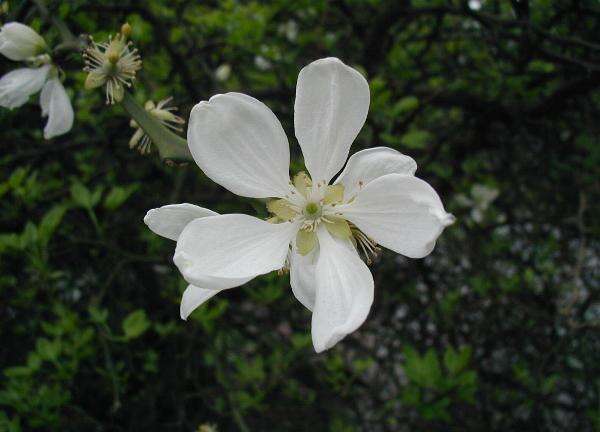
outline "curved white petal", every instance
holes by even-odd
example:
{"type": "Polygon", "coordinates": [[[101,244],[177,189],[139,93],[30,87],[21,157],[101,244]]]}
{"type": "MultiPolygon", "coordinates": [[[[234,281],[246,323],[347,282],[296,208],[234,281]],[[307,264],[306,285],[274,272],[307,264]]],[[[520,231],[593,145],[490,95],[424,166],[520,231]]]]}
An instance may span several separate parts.
{"type": "Polygon", "coordinates": [[[45,49],[46,45],[44,39],[34,30],[28,26],[17,22],[11,22],[4,25],[0,29],[0,53],[14,61],[21,61],[41,53],[45,49]]]}
{"type": "Polygon", "coordinates": [[[288,253],[290,242],[298,229],[297,224],[287,223],[273,224],[244,214],[229,214],[196,219],[188,224],[178,238],[174,261],[185,279],[193,285],[220,289],[238,286],[257,276],[283,267],[288,253]]]}
{"type": "Polygon", "coordinates": [[[351,156],[348,161],[345,168],[335,182],[344,185],[344,196],[346,200],[351,198],[358,193],[360,189],[364,187],[373,180],[384,175],[391,174],[400,174],[408,176],[413,176],[417,168],[416,162],[410,157],[388,147],[377,147],[359,151],[351,156]]]}
{"type": "Polygon", "coordinates": [[[40,91],[46,80],[50,67],[48,64],[39,68],[23,68],[14,70],[6,74],[0,78],[0,106],[11,109],[23,105],[31,95],[40,91]]]}
{"type": "Polygon", "coordinates": [[[49,139],[63,134],[67,132],[72,128],[74,117],[73,109],[69,98],[64,87],[58,78],[52,78],[45,83],[40,96],[40,105],[42,109],[42,117],[48,116],[48,121],[44,129],[44,138],[49,139]]]}
{"type": "Polygon", "coordinates": [[[172,240],[177,241],[181,233],[188,223],[195,219],[217,215],[219,214],[211,210],[187,203],[167,205],[162,207],[149,210],[144,218],[144,222],[154,233],[172,240]]]}
{"type": "Polygon", "coordinates": [[[190,151],[195,161],[208,177],[238,195],[257,198],[284,197],[289,191],[289,165],[290,157],[288,140],[279,121],[268,107],[252,97],[238,93],[228,93],[213,96],[210,100],[201,102],[192,109],[187,134],[190,151]]]}
{"type": "Polygon", "coordinates": [[[340,241],[333,238],[325,229],[321,228],[318,233],[320,246],[320,252],[315,271],[316,295],[312,319],[312,336],[314,348],[318,352],[331,348],[348,334],[356,330],[365,320],[370,310],[374,296],[374,283],[373,278],[368,268],[355,251],[351,250],[340,241]]]}
{"type": "Polygon", "coordinates": [[[304,256],[293,250],[290,256],[290,284],[294,295],[301,304],[311,311],[313,310],[315,301],[315,269],[318,252],[316,249],[304,256]]]}
{"type": "Polygon", "coordinates": [[[186,320],[193,311],[222,290],[208,289],[199,287],[192,285],[188,285],[182,296],[180,307],[180,315],[181,319],[186,320]]]}
{"type": "Polygon", "coordinates": [[[433,249],[437,239],[445,227],[454,222],[454,217],[446,212],[438,195],[432,187],[424,181],[416,177],[397,174],[388,174],[372,181],[361,190],[352,203],[338,208],[348,220],[353,223],[367,235],[381,245],[411,258],[421,258],[429,254],[433,249]]]}
{"type": "Polygon", "coordinates": [[[312,177],[313,182],[325,181],[327,183],[335,174],[341,170],[348,156],[350,146],[360,131],[367,117],[370,96],[368,83],[358,71],[346,65],[336,58],[326,58],[316,61],[303,68],[298,77],[294,110],[295,133],[303,152],[306,166],[312,177]]]}

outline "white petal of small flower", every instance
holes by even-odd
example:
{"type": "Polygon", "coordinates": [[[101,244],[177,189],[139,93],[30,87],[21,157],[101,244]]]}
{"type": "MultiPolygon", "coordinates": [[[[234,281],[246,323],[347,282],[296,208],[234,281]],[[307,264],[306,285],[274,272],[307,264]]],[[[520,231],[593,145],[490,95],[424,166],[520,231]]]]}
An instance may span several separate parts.
{"type": "Polygon", "coordinates": [[[346,65],[336,58],[325,58],[314,62],[302,69],[298,77],[294,110],[295,133],[303,152],[306,166],[311,175],[313,182],[329,181],[344,165],[348,156],[349,148],[361,129],[367,117],[370,96],[368,83],[358,71],[346,65]]]}
{"type": "Polygon", "coordinates": [[[197,219],[189,223],[178,238],[174,259],[175,263],[186,280],[193,285],[218,289],[231,288],[242,284],[255,277],[284,267],[291,240],[298,230],[298,224],[288,223],[272,224],[251,216],[240,214],[229,214],[197,219]]]}
{"type": "Polygon", "coordinates": [[[0,80],[0,106],[12,109],[18,107],[26,103],[30,96],[40,91],[45,83],[48,73],[50,69],[50,65],[45,65],[39,68],[23,68],[14,70],[4,75],[0,80]]]}
{"type": "Polygon", "coordinates": [[[315,271],[316,296],[312,319],[312,337],[315,350],[321,352],[332,347],[348,334],[356,330],[365,320],[370,310],[374,296],[374,283],[373,278],[368,268],[355,251],[349,248],[331,236],[326,229],[322,228],[318,231],[320,247],[320,252],[315,271]]]}
{"type": "Polygon", "coordinates": [[[413,176],[417,168],[416,162],[410,157],[388,147],[376,147],[360,151],[352,155],[349,159],[343,171],[336,180],[335,184],[344,184],[344,196],[347,201],[358,193],[360,189],[367,185],[371,181],[384,175],[396,173],[409,176],[413,176]]]}
{"type": "Polygon", "coordinates": [[[301,304],[311,311],[313,310],[315,301],[315,269],[318,253],[315,249],[305,256],[301,255],[294,250],[290,255],[290,284],[294,295],[301,304]]]}
{"type": "Polygon", "coordinates": [[[367,235],[381,245],[410,258],[421,258],[429,254],[433,249],[438,236],[442,233],[443,229],[454,221],[454,217],[446,212],[438,195],[432,187],[424,181],[416,177],[397,174],[388,174],[372,181],[361,190],[352,203],[338,208],[341,213],[367,235]]]}
{"type": "Polygon", "coordinates": [[[42,117],[48,116],[48,121],[44,129],[44,138],[49,139],[63,134],[69,131],[72,127],[74,119],[74,112],[69,98],[64,87],[58,78],[52,78],[45,83],[40,96],[40,105],[42,109],[42,117]]]}
{"type": "Polygon", "coordinates": [[[238,93],[229,93],[214,96],[208,101],[201,102],[194,107],[190,115],[188,131],[188,144],[195,161],[208,177],[238,195],[257,198],[284,197],[289,191],[289,167],[290,157],[288,140],[279,121],[268,107],[252,97],[238,93]]]}
{"type": "Polygon", "coordinates": [[[11,22],[4,25],[0,28],[0,53],[14,61],[21,61],[37,55],[44,51],[46,47],[44,39],[34,30],[28,26],[17,22],[11,22]]]}
{"type": "Polygon", "coordinates": [[[181,319],[186,320],[193,311],[222,290],[206,289],[192,285],[188,285],[182,296],[180,308],[180,315],[181,319]]]}
{"type": "Polygon", "coordinates": [[[211,210],[187,203],[167,205],[162,207],[149,210],[144,218],[144,222],[154,233],[172,240],[177,241],[181,233],[188,224],[193,220],[204,217],[217,215],[219,214],[211,210]]]}

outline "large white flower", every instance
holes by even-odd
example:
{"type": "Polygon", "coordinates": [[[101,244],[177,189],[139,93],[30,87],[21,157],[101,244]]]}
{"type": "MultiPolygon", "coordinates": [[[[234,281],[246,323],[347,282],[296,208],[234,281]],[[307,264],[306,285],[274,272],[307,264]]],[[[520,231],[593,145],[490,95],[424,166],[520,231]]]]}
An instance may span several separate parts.
{"type": "Polygon", "coordinates": [[[256,198],[269,198],[267,207],[272,216],[268,221],[241,214],[220,215],[190,204],[172,205],[149,211],[144,220],[154,232],[177,241],[174,261],[189,285],[183,296],[180,314],[184,319],[198,306],[221,290],[239,286],[259,275],[289,267],[292,290],[298,300],[312,312],[312,339],[317,353],[329,348],[364,323],[373,301],[374,282],[370,271],[359,255],[359,250],[367,261],[378,251],[377,243],[408,257],[419,258],[430,254],[441,231],[455,219],[446,212],[438,195],[426,182],[415,177],[416,163],[411,158],[391,149],[381,147],[360,151],[349,158],[343,171],[332,184],[331,179],[344,167],[351,145],[365,122],[369,105],[369,87],[363,75],[334,58],[325,58],[312,63],[301,71],[297,83],[295,107],[295,130],[309,174],[299,173],[290,182],[289,169],[290,155],[288,141],[281,125],[269,108],[252,97],[237,93],[217,95],[196,105],[191,113],[188,130],[188,145],[195,161],[211,179],[238,195],[256,198]]]}
{"type": "Polygon", "coordinates": [[[46,140],[67,132],[71,129],[74,117],[73,109],[68,96],[59,78],[59,69],[52,64],[48,54],[36,55],[46,49],[46,45],[42,37],[37,34],[34,30],[23,24],[13,22],[4,25],[0,30],[0,53],[12,60],[27,60],[34,67],[22,68],[11,71],[0,78],[0,106],[11,109],[19,107],[26,103],[31,96],[41,91],[40,100],[40,105],[42,109],[42,117],[48,117],[48,121],[44,129],[44,136],[46,140]]]}

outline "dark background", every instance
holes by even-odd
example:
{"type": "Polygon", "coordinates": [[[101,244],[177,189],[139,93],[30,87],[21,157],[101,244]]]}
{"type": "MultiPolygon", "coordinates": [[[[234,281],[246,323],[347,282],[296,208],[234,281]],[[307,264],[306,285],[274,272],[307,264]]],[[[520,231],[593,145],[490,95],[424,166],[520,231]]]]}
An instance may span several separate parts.
{"type": "MultiPolygon", "coordinates": [[[[71,133],[45,143],[37,99],[15,111],[1,109],[0,205],[0,430],[15,431],[526,431],[600,431],[599,181],[600,177],[600,7],[597,1],[304,1],[46,1],[51,16],[60,17],[75,34],[90,34],[101,41],[128,20],[144,62],[134,93],[141,103],[173,95],[185,119],[194,104],[219,92],[238,90],[264,101],[277,114],[291,140],[294,172],[302,168],[301,154],[293,136],[293,100],[298,70],[315,59],[334,55],[363,72],[372,87],[369,118],[351,151],[385,145],[412,156],[420,166],[416,174],[433,185],[458,221],[444,232],[434,252],[424,260],[406,259],[388,251],[372,267],[376,284],[376,299],[367,323],[328,352],[315,355],[310,338],[310,314],[292,296],[287,277],[268,275],[215,297],[184,322],[179,319],[179,300],[185,284],[171,261],[175,243],[152,234],[141,221],[148,208],[186,201],[221,211],[264,215],[264,204],[236,197],[206,178],[196,166],[168,167],[156,155],[142,156],[128,148],[129,120],[120,106],[105,107],[103,91],[84,91],[81,55],[69,51],[58,56],[77,115],[71,133]]],[[[30,1],[12,1],[3,21],[19,20],[38,29],[52,47],[61,42],[58,32],[30,1]]],[[[0,64],[2,74],[18,66],[4,58],[0,64]]]]}

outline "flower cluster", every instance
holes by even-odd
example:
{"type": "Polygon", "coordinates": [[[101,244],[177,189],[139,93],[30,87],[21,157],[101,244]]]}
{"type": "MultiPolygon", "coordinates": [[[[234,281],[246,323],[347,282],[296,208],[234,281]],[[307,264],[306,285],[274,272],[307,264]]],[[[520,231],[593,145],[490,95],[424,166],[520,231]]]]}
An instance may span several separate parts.
{"type": "Polygon", "coordinates": [[[44,130],[44,139],[50,139],[68,132],[72,126],[74,118],[74,112],[69,98],[61,81],[62,72],[52,61],[46,42],[35,30],[23,24],[16,22],[10,22],[0,27],[0,53],[11,60],[16,61],[26,61],[29,67],[16,69],[4,75],[0,80],[0,106],[11,109],[19,107],[26,103],[31,96],[41,91],[39,102],[42,110],[42,117],[49,117],[44,130]]]}
{"type": "Polygon", "coordinates": [[[86,65],[84,69],[88,74],[85,84],[86,89],[92,89],[105,86],[106,98],[106,104],[112,104],[123,100],[125,87],[130,87],[135,80],[137,71],[142,67],[141,58],[137,50],[128,39],[131,33],[131,27],[128,23],[121,26],[121,32],[114,37],[109,37],[108,42],[97,43],[92,39],[89,47],[84,51],[83,55],[86,65]]]}
{"type": "Polygon", "coordinates": [[[298,78],[294,111],[295,133],[301,147],[308,173],[301,173],[289,179],[290,152],[287,138],[279,121],[267,106],[248,95],[237,93],[220,94],[198,104],[192,110],[187,133],[189,149],[195,161],[208,177],[237,195],[268,200],[267,208],[272,215],[267,221],[243,214],[221,215],[190,203],[169,205],[149,211],[143,220],[152,231],[177,242],[174,261],[188,284],[181,301],[181,316],[184,320],[197,307],[220,291],[242,285],[259,275],[289,267],[292,291],[298,300],[312,312],[312,339],[316,352],[329,349],[364,322],[370,310],[374,295],[374,279],[358,251],[363,253],[368,262],[379,249],[379,245],[411,258],[420,258],[429,255],[443,229],[454,221],[431,186],[414,175],[417,167],[414,160],[392,149],[381,147],[358,151],[347,160],[350,147],[366,120],[370,97],[368,84],[360,73],[335,58],[324,58],[303,68],[298,78]]]}

